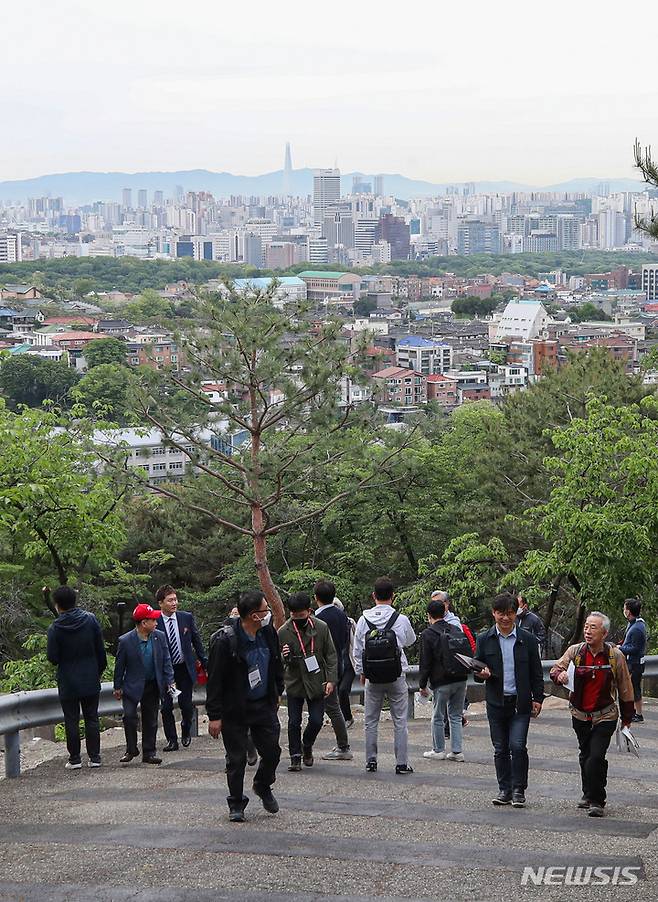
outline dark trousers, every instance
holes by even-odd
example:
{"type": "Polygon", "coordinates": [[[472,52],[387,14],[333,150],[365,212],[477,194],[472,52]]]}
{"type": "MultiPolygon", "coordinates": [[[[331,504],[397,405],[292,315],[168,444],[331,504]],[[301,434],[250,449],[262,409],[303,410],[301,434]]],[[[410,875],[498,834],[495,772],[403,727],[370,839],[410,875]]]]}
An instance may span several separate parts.
{"type": "Polygon", "coordinates": [[[275,783],[276,771],[281,755],[281,749],[279,744],[280,726],[275,708],[264,699],[246,703],[244,717],[238,721],[223,719],[222,724],[222,734],[226,755],[226,769],[229,795],[228,799],[229,805],[245,800],[244,791],[244,777],[247,760],[248,734],[250,734],[259,755],[259,765],[256,771],[253,782],[255,791],[265,791],[275,783]]]}
{"type": "Polygon", "coordinates": [[[355,673],[351,663],[348,659],[338,684],[338,695],[340,706],[345,721],[353,719],[351,707],[350,693],[355,677],[355,673]]]}
{"type": "Polygon", "coordinates": [[[506,697],[503,707],[486,704],[491,739],[494,747],[494,759],[499,789],[507,793],[516,790],[524,791],[527,787],[529,762],[527,748],[527,737],[531,714],[517,714],[516,709],[516,696],[506,697]]]}
{"type": "Polygon", "coordinates": [[[85,743],[88,756],[92,760],[100,758],[100,730],[98,713],[99,693],[91,696],[71,699],[59,699],[64,715],[64,722],[67,748],[71,763],[80,762],[81,743],[79,725],[81,708],[85,726],[85,743]]]}
{"type": "Polygon", "coordinates": [[[124,695],[122,700],[124,729],[126,740],[126,747],[128,752],[134,755],[138,754],[137,737],[137,707],[140,706],[142,727],[142,758],[154,757],[156,750],[156,739],[160,698],[157,681],[146,681],[141,700],[135,700],[124,695]]]}
{"type": "MultiPolygon", "coordinates": [[[[178,699],[182,717],[181,724],[181,732],[183,737],[190,736],[194,713],[194,707],[192,703],[193,683],[190,677],[188,669],[185,663],[174,665],[174,677],[177,688],[181,693],[178,699]]],[[[167,692],[162,703],[162,719],[165,736],[169,742],[178,743],[178,738],[173,709],[173,698],[167,692]]]]}
{"type": "Polygon", "coordinates": [[[288,740],[290,757],[302,756],[302,747],[311,749],[323,725],[324,709],[324,701],[322,697],[315,699],[309,699],[287,696],[288,716],[288,740]],[[308,721],[302,738],[301,731],[303,703],[307,702],[308,714],[308,721]]]}
{"type": "Polygon", "coordinates": [[[582,721],[572,717],[572,725],[577,737],[580,751],[579,758],[583,796],[591,802],[601,806],[605,806],[608,763],[606,759],[606,755],[612,736],[616,729],[617,721],[600,721],[594,725],[589,721],[582,721]]]}
{"type": "Polygon", "coordinates": [[[636,664],[629,664],[628,667],[634,692],[634,701],[641,701],[642,697],[642,679],[645,668],[645,664],[638,663],[636,664]]]}

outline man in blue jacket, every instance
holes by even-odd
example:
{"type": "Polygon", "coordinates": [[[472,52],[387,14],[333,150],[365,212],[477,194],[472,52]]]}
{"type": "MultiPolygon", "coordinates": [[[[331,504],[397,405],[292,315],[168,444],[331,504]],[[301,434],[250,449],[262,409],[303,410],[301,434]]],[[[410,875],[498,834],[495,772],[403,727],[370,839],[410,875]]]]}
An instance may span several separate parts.
{"type": "MultiPolygon", "coordinates": [[[[192,701],[193,688],[196,681],[196,659],[200,661],[202,666],[207,670],[207,657],[192,613],[178,610],[178,599],[175,589],[169,585],[163,585],[156,591],[155,600],[161,611],[156,628],[164,633],[167,639],[172,662],[176,686],[180,693],[178,701],[182,716],[181,727],[181,741],[184,748],[191,744],[191,731],[194,714],[194,707],[192,701]]],[[[173,710],[173,697],[166,693],[162,706],[162,718],[165,735],[168,741],[162,751],[169,752],[178,750],[178,736],[173,710]]]]}
{"type": "Polygon", "coordinates": [[[618,646],[626,658],[634,692],[634,699],[635,713],[631,721],[637,723],[643,723],[642,704],[642,676],[644,672],[644,657],[646,652],[647,638],[645,621],[640,617],[641,603],[639,599],[626,599],[624,605],[624,615],[628,621],[628,625],[623,643],[618,646]]]}
{"type": "Polygon", "coordinates": [[[166,693],[174,689],[174,675],[166,636],[155,628],[161,612],[145,604],[140,604],[133,610],[134,629],[120,637],[114,672],[114,697],[122,700],[124,728],[126,739],[126,752],[119,761],[126,764],[139,755],[137,740],[137,706],[141,707],[142,731],[142,759],[144,763],[158,765],[162,763],[162,759],[156,756],[156,739],[159,703],[166,693]]]}
{"type": "Polygon", "coordinates": [[[69,760],[64,767],[78,770],[82,767],[80,754],[81,746],[79,724],[81,708],[85,726],[85,740],[89,767],[101,766],[98,708],[102,674],[108,664],[100,625],[95,616],[77,607],[77,594],[70,586],[59,586],[51,595],[59,615],[53,624],[49,627],[47,637],[47,656],[49,661],[57,667],[58,694],[64,715],[64,723],[69,760]]]}
{"type": "Polygon", "coordinates": [[[499,793],[492,801],[494,805],[511,805],[518,808],[524,807],[528,776],[527,736],[531,717],[540,715],[544,697],[543,674],[538,642],[535,636],[516,625],[517,601],[511,594],[501,594],[495,598],[492,608],[495,625],[477,637],[475,658],[487,665],[482,671],[474,674],[475,680],[486,680],[486,708],[492,742],[499,793]]]}

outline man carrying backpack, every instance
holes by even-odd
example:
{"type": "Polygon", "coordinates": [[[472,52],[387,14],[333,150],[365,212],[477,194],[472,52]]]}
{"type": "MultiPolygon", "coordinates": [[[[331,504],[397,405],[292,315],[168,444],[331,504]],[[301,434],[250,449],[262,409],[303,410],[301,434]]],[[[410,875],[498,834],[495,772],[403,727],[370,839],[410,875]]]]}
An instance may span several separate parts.
{"type": "Polygon", "coordinates": [[[365,687],[365,721],[366,771],[377,772],[377,744],[378,726],[384,700],[388,699],[390,711],[394,726],[394,746],[397,775],[414,773],[407,760],[408,733],[407,721],[408,693],[405,673],[409,666],[403,649],[416,641],[416,635],[407,617],[395,611],[392,605],[394,594],[392,581],[384,576],[375,581],[373,595],[375,606],[364,613],[357,623],[354,644],[354,655],[356,671],[365,687]]]}
{"type": "Polygon", "coordinates": [[[445,622],[445,604],[439,600],[429,601],[427,612],[430,625],[421,635],[419,682],[420,692],[425,697],[429,694],[427,688],[428,680],[434,695],[434,711],[432,719],[432,750],[423,753],[425,758],[444,759],[463,762],[462,741],[462,715],[464,704],[468,671],[454,656],[458,653],[471,657],[472,650],[467,637],[459,627],[445,622]],[[445,748],[444,719],[447,714],[450,724],[451,751],[446,755],[445,748]]]}

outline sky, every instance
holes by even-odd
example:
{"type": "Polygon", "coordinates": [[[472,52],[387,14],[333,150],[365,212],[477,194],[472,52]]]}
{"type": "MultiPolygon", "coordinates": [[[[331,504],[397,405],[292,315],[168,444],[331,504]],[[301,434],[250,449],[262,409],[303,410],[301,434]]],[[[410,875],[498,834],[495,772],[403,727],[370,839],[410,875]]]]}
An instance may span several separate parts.
{"type": "Polygon", "coordinates": [[[0,181],[77,170],[129,172],[202,168],[250,176],[282,168],[285,142],[291,141],[294,168],[338,165],[344,171],[398,173],[435,182],[500,179],[543,185],[577,177],[633,177],[633,140],[658,144],[658,83],[649,37],[654,28],[654,3],[647,0],[626,4],[604,0],[555,0],[549,5],[517,0],[456,2],[368,0],[312,3],[307,0],[244,0],[240,2],[155,0],[32,0],[21,14],[1,17],[0,81],[5,87],[0,113],[0,181]]]}

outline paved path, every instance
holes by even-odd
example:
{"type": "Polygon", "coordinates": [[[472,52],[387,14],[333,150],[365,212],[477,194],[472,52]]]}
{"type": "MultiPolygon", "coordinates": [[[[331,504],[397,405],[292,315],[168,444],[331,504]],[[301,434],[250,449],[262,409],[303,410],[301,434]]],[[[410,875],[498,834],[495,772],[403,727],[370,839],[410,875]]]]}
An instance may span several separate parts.
{"type": "MultiPolygon", "coordinates": [[[[611,750],[609,817],[591,820],[573,806],[580,794],[575,743],[566,710],[549,709],[531,726],[531,771],[526,810],[496,809],[489,802],[496,788],[486,719],[476,715],[465,732],[466,763],[422,759],[430,733],[427,719],[410,723],[410,757],[416,773],[408,777],[395,777],[390,722],[381,724],[379,773],[371,775],[364,772],[362,726],[352,728],[354,762],[318,762],[300,774],[288,774],[283,763],[276,789],[282,812],[272,817],[252,797],[246,825],[228,824],[221,747],[206,736],[195,740],[191,748],[166,757],[162,768],[120,767],[116,749],[107,749],[101,770],[64,771],[62,757],[45,763],[16,780],[0,783],[0,900],[95,900],[262,902],[342,902],[446,900],[617,900],[653,900],[658,898],[658,706],[649,709],[648,723],[636,730],[642,744],[643,760],[628,762],[611,750]],[[635,886],[522,886],[523,867],[634,867],[640,879],[635,886]]],[[[330,728],[324,728],[315,751],[332,747],[330,728]]]]}

